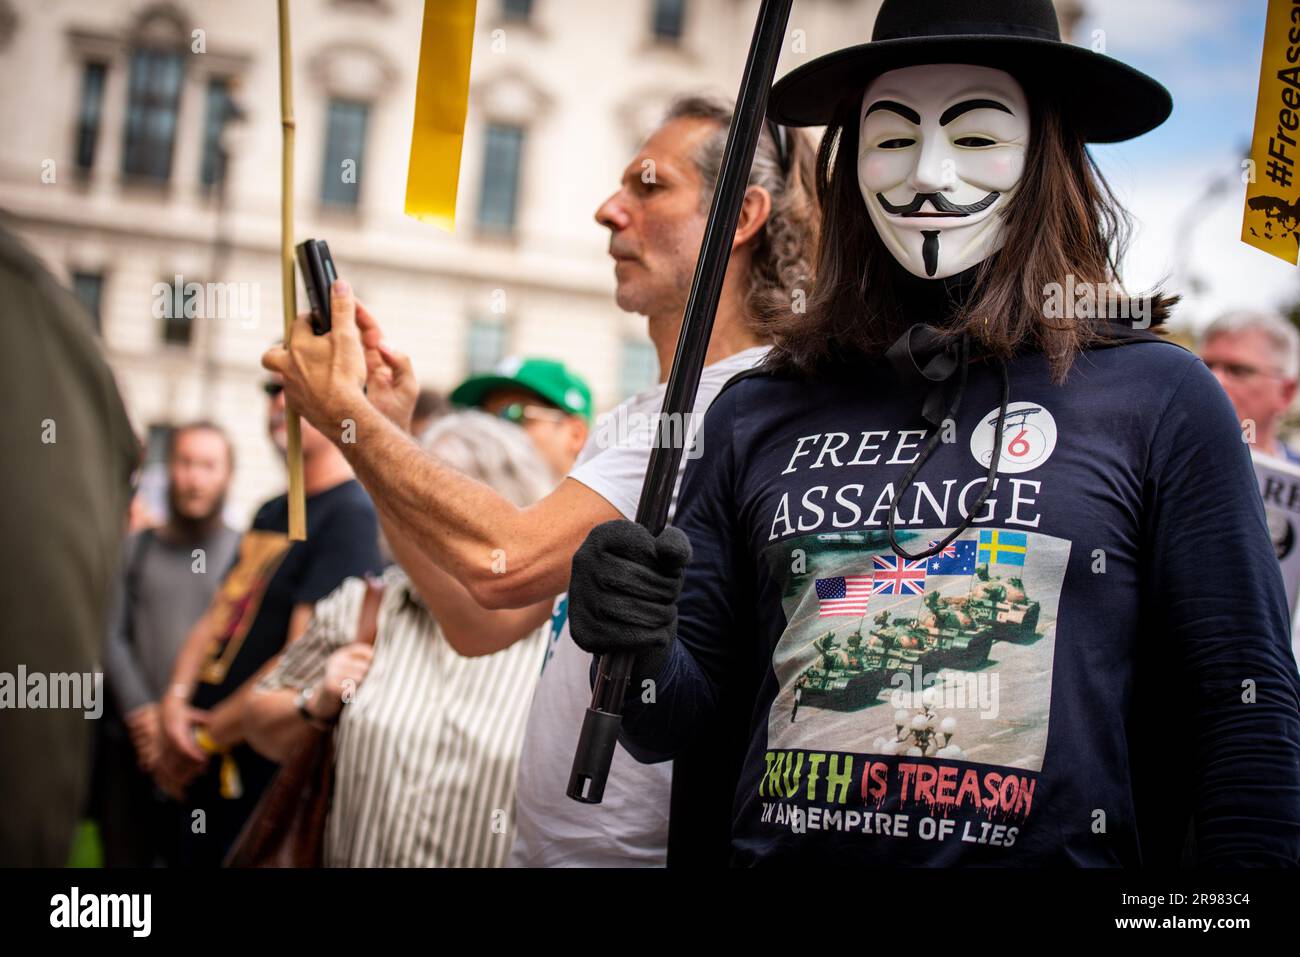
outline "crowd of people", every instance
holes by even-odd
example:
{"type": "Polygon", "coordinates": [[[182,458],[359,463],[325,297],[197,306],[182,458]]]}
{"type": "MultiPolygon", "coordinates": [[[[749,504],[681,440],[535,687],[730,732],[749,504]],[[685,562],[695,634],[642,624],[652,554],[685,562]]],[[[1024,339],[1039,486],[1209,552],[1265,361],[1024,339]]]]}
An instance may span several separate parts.
{"type": "MultiPolygon", "coordinates": [[[[229,442],[211,422],[182,425],[173,430],[168,458],[170,514],[166,523],[127,538],[109,642],[108,682],[118,716],[105,726],[93,793],[108,865],[217,866],[227,859],[280,763],[302,747],[309,729],[336,723],[333,792],[323,861],[337,866],[663,865],[667,859],[672,768],[640,765],[620,749],[603,805],[581,806],[562,797],[587,695],[589,661],[568,636],[564,582],[572,556],[590,529],[609,518],[634,515],[665,389],[663,383],[629,399],[596,430],[589,386],[561,361],[538,357],[505,360],[490,374],[473,376],[440,400],[419,388],[410,362],[380,343],[377,324],[358,306],[371,371],[366,400],[391,418],[448,499],[466,497],[457,514],[440,503],[447,536],[440,550],[460,560],[452,569],[430,561],[404,515],[361,486],[340,448],[308,422],[302,423],[309,537],[302,544],[288,541],[286,496],[267,501],[242,537],[222,524],[222,506],[234,469],[229,442]],[[367,578],[383,587],[373,645],[357,638],[367,578]],[[192,573],[195,551],[206,554],[208,574],[192,573]],[[467,524],[494,529],[492,547],[467,524]]],[[[619,308],[644,314],[663,369],[669,368],[729,123],[730,105],[718,97],[682,96],[624,171],[620,188],[595,211],[617,264],[619,308]],[[657,163],[656,183],[641,179],[647,157],[657,163]]],[[[810,143],[790,130],[779,143],[769,130],[759,147],[697,402],[700,414],[729,378],[756,365],[767,352],[760,324],[807,274],[817,223],[810,143]]],[[[279,374],[265,381],[269,438],[285,451],[285,391],[279,374]]],[[[682,854],[725,859],[725,835],[706,848],[685,842],[682,854]]]]}
{"type": "MultiPolygon", "coordinates": [[[[342,278],[332,288],[333,332],[316,338],[305,321],[263,357],[268,438],[284,452],[286,404],[301,413],[308,539],[289,541],[287,496],[268,500],[241,534],[222,522],[223,502],[237,468],[228,437],[210,421],[180,425],[170,434],[167,519],[126,538],[115,583],[104,589],[105,669],[112,706],[97,735],[90,804],[111,866],[220,867],[246,841],[275,775],[321,731],[332,731],[332,777],[321,862],[324,866],[693,866],[832,861],[871,864],[1294,864],[1300,856],[1300,680],[1291,651],[1290,615],[1251,468],[1250,451],[1298,461],[1280,434],[1300,377],[1300,338],[1287,320],[1262,311],[1227,314],[1204,333],[1199,360],[1158,331],[1175,300],[1151,296],[1152,329],[1097,318],[1048,321],[1026,292],[1065,277],[1112,287],[1120,210],[1088,160],[1084,143],[1136,137],[1168,116],[1167,94],[1152,80],[1085,50],[1074,67],[1127,94],[1122,107],[1060,94],[1032,58],[1016,60],[965,19],[921,28],[909,3],[886,2],[873,44],[797,70],[776,86],[745,191],[666,528],[655,537],[634,521],[732,114],[727,100],[699,94],[677,98],[594,215],[609,234],[618,309],[644,315],[664,380],[597,419],[587,383],[554,357],[515,358],[439,397],[421,391],[417,372],[342,278]],[[874,641],[879,659],[972,677],[1001,654],[1003,724],[991,734],[942,716],[941,684],[891,707],[859,688],[874,641]],[[601,804],[576,803],[565,794],[598,654],[634,655],[624,726],[601,804]],[[981,55],[959,60],[917,38],[971,33],[981,55]],[[994,609],[981,619],[968,591],[975,581],[994,609]],[[827,126],[820,150],[799,126],[827,126]],[[948,659],[953,634],[975,636],[948,659]]],[[[986,2],[992,24],[1019,21],[1053,51],[1051,4],[986,2]]]]}

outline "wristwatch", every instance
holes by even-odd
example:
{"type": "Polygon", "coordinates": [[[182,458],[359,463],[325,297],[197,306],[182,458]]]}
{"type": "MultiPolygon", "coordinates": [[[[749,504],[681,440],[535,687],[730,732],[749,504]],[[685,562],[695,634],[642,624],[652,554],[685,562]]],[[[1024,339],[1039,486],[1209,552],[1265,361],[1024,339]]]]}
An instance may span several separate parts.
{"type": "Polygon", "coordinates": [[[301,717],[308,723],[317,729],[324,730],[329,727],[329,723],[311,713],[309,709],[309,704],[316,691],[316,686],[312,685],[301,689],[295,698],[295,707],[301,717]]]}

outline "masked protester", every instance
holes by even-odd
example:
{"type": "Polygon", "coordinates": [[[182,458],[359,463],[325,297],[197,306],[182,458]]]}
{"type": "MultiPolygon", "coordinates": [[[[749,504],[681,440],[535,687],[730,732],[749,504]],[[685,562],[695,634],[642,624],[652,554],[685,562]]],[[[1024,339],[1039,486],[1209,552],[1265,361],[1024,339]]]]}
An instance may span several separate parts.
{"type": "Polygon", "coordinates": [[[701,457],[686,474],[675,523],[656,539],[629,521],[598,525],[573,559],[570,612],[574,640],[587,651],[635,653],[622,741],[643,761],[673,758],[738,690],[755,694],[732,824],[733,862],[959,865],[1289,864],[1300,858],[1300,678],[1289,652],[1287,606],[1238,420],[1214,377],[1196,357],[1154,333],[1173,300],[1121,296],[1117,272],[1125,216],[1098,175],[1084,144],[1125,140],[1159,126],[1172,108],[1163,86],[1113,59],[1062,43],[1049,0],[885,0],[871,42],[812,61],[775,85],[769,112],[786,125],[828,125],[818,164],[824,212],[816,286],[805,314],[773,321],[771,361],[723,390],[705,419],[701,457]]]}

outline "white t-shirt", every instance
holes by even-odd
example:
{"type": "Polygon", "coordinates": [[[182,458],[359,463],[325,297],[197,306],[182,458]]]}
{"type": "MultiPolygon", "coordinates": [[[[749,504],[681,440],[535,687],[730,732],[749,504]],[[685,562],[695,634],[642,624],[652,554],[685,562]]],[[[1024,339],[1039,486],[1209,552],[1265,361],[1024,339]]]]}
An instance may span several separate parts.
{"type": "MultiPolygon", "coordinates": [[[[529,867],[578,866],[586,867],[663,866],[666,860],[671,777],[671,763],[640,764],[620,746],[616,748],[601,805],[587,805],[569,799],[566,790],[580,728],[591,697],[590,672],[591,656],[576,646],[568,633],[567,594],[557,598],[542,676],[534,694],[526,727],[516,790],[516,838],[509,865],[529,867]]],[[[692,416],[687,423],[663,423],[658,419],[666,388],[663,384],[636,395],[600,418],[569,476],[598,493],[629,519],[634,519],[656,429],[688,428],[687,437],[695,436],[709,405],[729,378],[756,365],[767,353],[766,345],[743,351],[703,369],[692,416]]],[[[699,454],[689,442],[681,466],[699,454]]],[[[674,515],[680,471],[668,517],[674,515]]]]}

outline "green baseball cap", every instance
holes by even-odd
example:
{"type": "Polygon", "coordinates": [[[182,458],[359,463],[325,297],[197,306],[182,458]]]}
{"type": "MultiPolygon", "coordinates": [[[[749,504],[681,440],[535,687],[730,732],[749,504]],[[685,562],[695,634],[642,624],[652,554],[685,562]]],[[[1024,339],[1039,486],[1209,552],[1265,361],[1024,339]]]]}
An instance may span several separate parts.
{"type": "Polygon", "coordinates": [[[567,413],[580,416],[590,423],[592,416],[592,401],[590,388],[584,380],[566,367],[563,362],[549,359],[509,357],[499,362],[492,372],[470,377],[452,391],[449,398],[453,404],[469,407],[477,407],[492,390],[511,387],[528,389],[567,413]]]}

